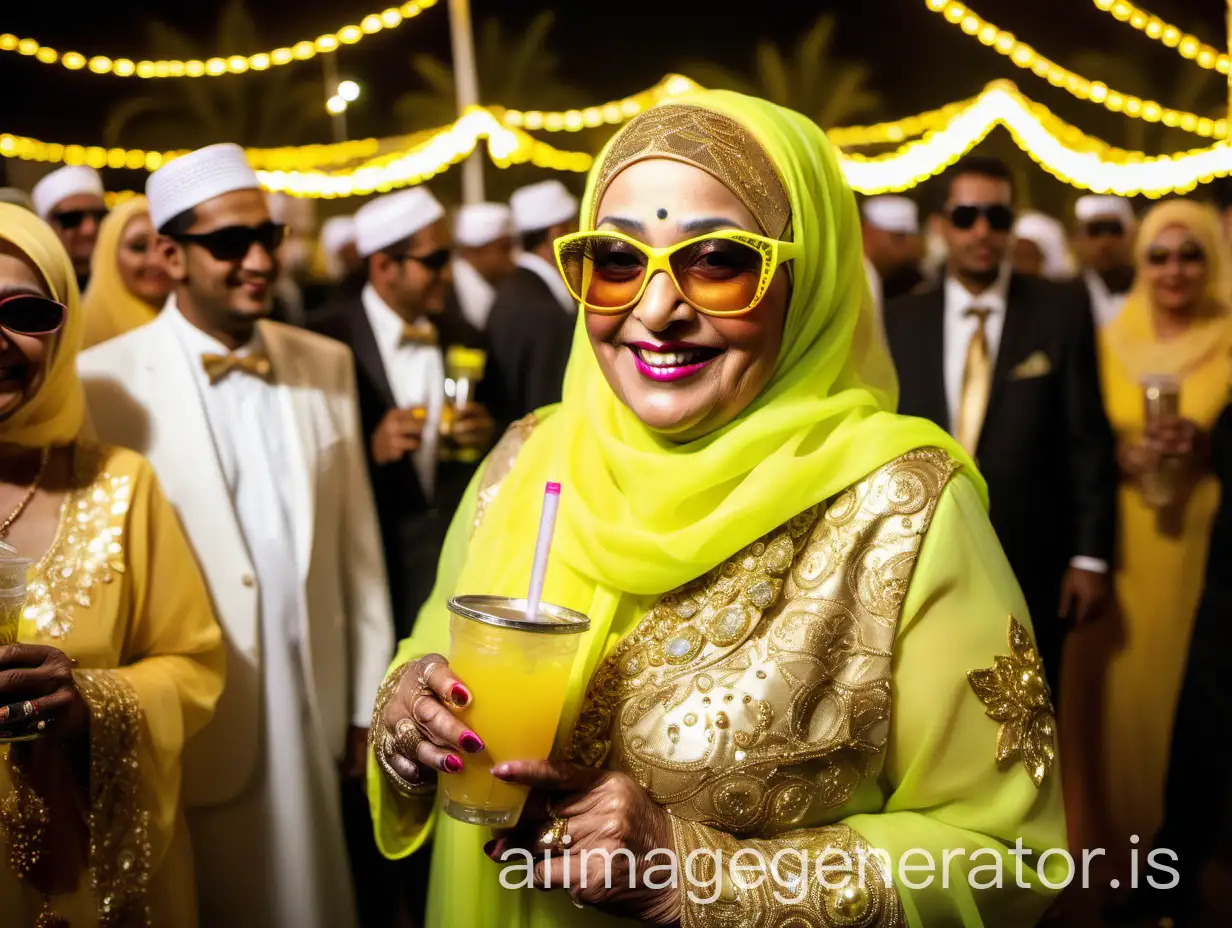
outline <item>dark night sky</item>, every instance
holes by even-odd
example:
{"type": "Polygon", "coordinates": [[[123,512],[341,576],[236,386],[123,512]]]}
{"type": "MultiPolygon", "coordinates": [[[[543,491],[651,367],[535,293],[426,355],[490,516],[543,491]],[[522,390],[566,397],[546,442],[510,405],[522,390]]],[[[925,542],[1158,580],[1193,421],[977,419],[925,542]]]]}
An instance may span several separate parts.
{"type": "MultiPolygon", "coordinates": [[[[601,3],[571,0],[556,4],[557,18],[551,46],[562,62],[563,77],[593,92],[595,103],[643,89],[686,60],[703,57],[738,68],[750,60],[754,38],[767,36],[789,44],[823,10],[839,13],[838,51],[842,56],[861,59],[872,65],[874,87],[887,101],[881,118],[896,117],[976,93],[988,80],[1009,76],[1027,93],[1094,134],[1116,134],[1120,118],[1055,89],[972,40],[925,8],[923,0],[828,0],[706,4],[673,0],[611,0],[601,3]]],[[[140,58],[149,54],[141,21],[153,17],[190,32],[211,37],[222,0],[117,0],[3,4],[0,30],[32,36],[59,49],[140,58]]],[[[0,53],[0,130],[63,142],[98,143],[107,107],[142,88],[146,82],[67,71],[0,53]]],[[[976,11],[1065,65],[1085,48],[1123,49],[1146,69],[1175,70],[1176,54],[1139,36],[1084,0],[970,0],[976,11]]],[[[445,1],[393,32],[379,34],[339,53],[341,71],[363,82],[368,95],[352,116],[352,134],[389,134],[388,106],[400,92],[414,88],[408,58],[416,50],[448,56],[449,44],[445,1]]],[[[380,0],[248,0],[259,21],[264,49],[333,30],[379,7],[380,0]]],[[[1224,23],[1224,0],[1142,0],[1147,8],[1219,45],[1224,23]]],[[[497,14],[514,31],[548,3],[543,0],[472,0],[475,21],[497,14]]],[[[306,80],[321,80],[319,63],[294,64],[306,80]]],[[[252,74],[218,80],[260,81],[263,76],[252,74]]]]}

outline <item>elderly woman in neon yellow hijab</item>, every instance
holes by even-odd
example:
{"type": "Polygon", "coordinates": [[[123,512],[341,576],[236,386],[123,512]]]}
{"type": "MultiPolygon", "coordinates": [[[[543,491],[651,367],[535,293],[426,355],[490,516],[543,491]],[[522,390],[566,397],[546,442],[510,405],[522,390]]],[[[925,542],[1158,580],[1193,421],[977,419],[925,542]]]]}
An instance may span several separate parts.
{"type": "Polygon", "coordinates": [[[152,321],[163,306],[171,289],[171,282],[153,246],[158,234],[150,222],[145,196],[135,196],[112,210],[100,225],[98,239],[92,258],[89,286],[83,296],[84,330],[83,349],[94,346],[152,321]]]}
{"type": "Polygon", "coordinates": [[[196,924],[192,858],[180,803],[180,758],[186,739],[205,724],[223,687],[224,651],[205,584],[181,528],[147,461],[130,450],[100,446],[81,438],[85,400],[75,368],[83,322],[75,275],[68,254],[49,226],[21,207],[0,203],[0,536],[10,548],[0,558],[12,562],[13,550],[30,561],[25,602],[15,604],[9,576],[0,592],[0,740],[23,739],[0,752],[0,827],[8,842],[0,865],[0,922],[14,927],[196,924]]]}
{"type": "Polygon", "coordinates": [[[644,923],[671,925],[1033,925],[1064,875],[1064,831],[1051,710],[1022,597],[986,518],[983,482],[952,439],[928,423],[895,415],[896,381],[875,329],[861,263],[857,208],[827,139],[807,118],[766,102],[726,92],[698,92],[635,117],[610,143],[591,172],[577,235],[557,242],[562,274],[582,307],[562,403],[514,426],[489,458],[452,524],[434,592],[378,695],[368,787],[379,845],[390,858],[409,855],[433,837],[427,923],[538,928],[644,923]],[[519,705],[519,692],[494,692],[450,669],[447,600],[456,594],[525,595],[545,480],[564,486],[543,599],[588,615],[550,761],[500,755],[501,731],[481,729],[481,701],[519,705]],[[447,817],[433,793],[470,765],[534,790],[515,829],[497,834],[447,817]],[[1027,856],[1013,881],[1017,842],[1046,862],[1027,856]],[[911,868],[933,860],[933,879],[911,868]]]}

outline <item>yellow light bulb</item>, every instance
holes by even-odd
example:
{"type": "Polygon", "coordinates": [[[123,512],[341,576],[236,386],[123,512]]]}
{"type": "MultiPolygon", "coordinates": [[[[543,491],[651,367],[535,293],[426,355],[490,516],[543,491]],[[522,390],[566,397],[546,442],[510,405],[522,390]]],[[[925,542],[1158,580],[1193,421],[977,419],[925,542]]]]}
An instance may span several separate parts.
{"type": "Polygon", "coordinates": [[[1199,53],[1196,60],[1200,67],[1208,70],[1213,68],[1217,57],[1215,52],[1209,48],[1203,48],[1199,53]]]}
{"type": "Polygon", "coordinates": [[[61,61],[66,68],[73,70],[78,70],[82,68],[86,65],[87,61],[85,57],[79,53],[75,52],[67,52],[62,57],[61,61]]]}
{"type": "Polygon", "coordinates": [[[969,35],[974,35],[981,29],[982,22],[978,16],[969,14],[963,18],[961,25],[962,30],[969,35]]]}
{"type": "Polygon", "coordinates": [[[1089,92],[1089,98],[1096,103],[1101,103],[1105,101],[1108,95],[1108,89],[1106,85],[1101,82],[1097,81],[1091,84],[1089,92]]]}
{"type": "Polygon", "coordinates": [[[111,68],[111,60],[105,57],[97,56],[89,60],[88,65],[91,71],[101,74],[109,72],[111,68]]]}
{"type": "Polygon", "coordinates": [[[1196,38],[1191,35],[1185,35],[1177,48],[1183,57],[1192,59],[1197,55],[1200,44],[1196,38]]]}
{"type": "Polygon", "coordinates": [[[228,71],[232,73],[244,73],[250,68],[250,62],[247,57],[239,55],[235,55],[228,58],[226,63],[228,71]]]}
{"type": "Polygon", "coordinates": [[[0,50],[4,50],[11,51],[16,49],[20,41],[17,36],[6,33],[0,36],[0,50]]]}
{"type": "Polygon", "coordinates": [[[210,58],[204,64],[205,72],[213,76],[221,75],[226,72],[227,67],[226,60],[219,58],[210,58]]]}
{"type": "Polygon", "coordinates": [[[315,56],[316,50],[313,43],[305,40],[298,43],[292,48],[292,54],[295,59],[300,60],[306,60],[315,56]]]}
{"type": "Polygon", "coordinates": [[[363,36],[363,31],[357,26],[351,25],[345,27],[339,31],[338,35],[339,41],[345,44],[353,44],[359,41],[363,36]]]}
{"type": "Polygon", "coordinates": [[[1005,54],[1011,52],[1016,42],[1016,38],[1011,32],[1001,31],[997,34],[996,45],[997,50],[1005,54]]]}
{"type": "Polygon", "coordinates": [[[121,77],[130,76],[136,72],[136,66],[134,62],[128,59],[118,59],[113,62],[113,70],[116,75],[121,77]]]}
{"type": "Polygon", "coordinates": [[[1130,17],[1131,8],[1128,3],[1120,2],[1115,2],[1111,9],[1113,16],[1122,21],[1126,20],[1130,17]]]}
{"type": "Polygon", "coordinates": [[[1145,30],[1146,35],[1153,39],[1160,39],[1166,25],[1156,17],[1152,16],[1148,20],[1145,30]]]}
{"type": "Polygon", "coordinates": [[[266,53],[260,53],[249,57],[248,64],[251,69],[260,71],[268,69],[271,64],[271,56],[266,53]]]}
{"type": "Polygon", "coordinates": [[[335,115],[343,113],[347,108],[347,102],[336,95],[330,97],[326,103],[326,108],[329,113],[335,115]]]}
{"type": "Polygon", "coordinates": [[[271,61],[275,66],[281,66],[290,62],[293,58],[292,50],[288,48],[279,48],[270,53],[271,61]]]}
{"type": "Polygon", "coordinates": [[[360,28],[366,34],[372,34],[381,31],[383,25],[379,16],[375,14],[370,14],[361,21],[360,28]]]}
{"type": "Polygon", "coordinates": [[[313,44],[313,47],[316,52],[327,53],[332,52],[337,49],[339,43],[337,37],[333,35],[322,35],[317,38],[313,44]]]}
{"type": "Polygon", "coordinates": [[[391,8],[382,12],[381,17],[383,25],[387,28],[395,28],[401,24],[403,17],[401,13],[396,9],[391,8]]]}
{"type": "Polygon", "coordinates": [[[152,78],[156,76],[156,66],[154,62],[148,60],[144,60],[137,63],[137,75],[141,78],[152,78]]]}
{"type": "Polygon", "coordinates": [[[28,38],[20,40],[17,46],[17,51],[24,56],[35,56],[41,46],[36,40],[28,38]]]}
{"type": "Polygon", "coordinates": [[[1170,47],[1174,47],[1178,45],[1181,39],[1182,33],[1174,26],[1168,25],[1163,30],[1161,39],[1164,44],[1170,47]]]}
{"type": "Polygon", "coordinates": [[[35,56],[38,61],[45,64],[53,64],[59,59],[59,55],[54,49],[44,46],[38,49],[35,56]]]}

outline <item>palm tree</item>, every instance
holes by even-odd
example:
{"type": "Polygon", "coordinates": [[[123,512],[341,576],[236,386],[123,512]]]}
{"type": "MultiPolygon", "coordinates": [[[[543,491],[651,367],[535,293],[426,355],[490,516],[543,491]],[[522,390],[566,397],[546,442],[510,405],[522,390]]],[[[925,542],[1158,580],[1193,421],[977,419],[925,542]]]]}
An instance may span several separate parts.
{"type": "Polygon", "coordinates": [[[679,71],[706,87],[729,89],[762,97],[805,114],[824,128],[852,123],[875,112],[880,106],[880,98],[868,88],[870,69],[863,64],[834,57],[832,49],[837,20],[833,13],[821,15],[787,54],[772,40],[760,39],[755,48],[752,76],[748,76],[712,62],[694,61],[679,71]]]}
{"type": "MultiPolygon", "coordinates": [[[[594,102],[583,91],[559,78],[559,59],[547,49],[547,39],[556,18],[552,11],[543,11],[536,15],[527,28],[516,38],[510,37],[499,19],[490,17],[482,23],[475,49],[481,103],[521,109],[562,110],[585,106],[594,102]]],[[[417,131],[447,124],[457,118],[456,93],[452,63],[419,52],[411,57],[411,66],[424,88],[402,95],[395,103],[395,121],[402,131],[417,131]]]]}
{"type": "MultiPolygon", "coordinates": [[[[106,144],[150,149],[193,148],[220,141],[234,141],[246,146],[273,147],[327,139],[329,122],[323,106],[323,87],[318,79],[306,79],[300,66],[291,65],[253,74],[193,79],[163,79],[143,81],[137,86],[148,92],[123,100],[108,112],[104,130],[106,144]]],[[[229,0],[218,22],[213,51],[202,47],[197,40],[159,21],[150,22],[146,27],[150,48],[157,51],[149,57],[189,60],[264,48],[252,16],[242,0],[229,0]]]]}

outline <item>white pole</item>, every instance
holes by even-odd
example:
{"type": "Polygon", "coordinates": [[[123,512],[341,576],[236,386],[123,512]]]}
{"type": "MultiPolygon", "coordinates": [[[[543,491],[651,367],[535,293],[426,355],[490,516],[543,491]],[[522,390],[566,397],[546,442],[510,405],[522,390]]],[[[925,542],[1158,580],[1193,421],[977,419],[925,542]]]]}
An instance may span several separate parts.
{"type": "MultiPolygon", "coordinates": [[[[459,117],[467,107],[479,105],[479,94],[470,11],[469,0],[449,0],[449,11],[453,61],[459,117]]],[[[462,163],[462,178],[463,200],[467,204],[482,202],[484,198],[484,154],[478,149],[462,163]]]]}

